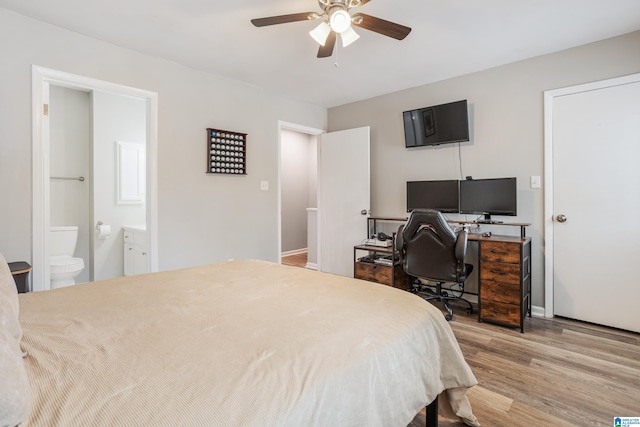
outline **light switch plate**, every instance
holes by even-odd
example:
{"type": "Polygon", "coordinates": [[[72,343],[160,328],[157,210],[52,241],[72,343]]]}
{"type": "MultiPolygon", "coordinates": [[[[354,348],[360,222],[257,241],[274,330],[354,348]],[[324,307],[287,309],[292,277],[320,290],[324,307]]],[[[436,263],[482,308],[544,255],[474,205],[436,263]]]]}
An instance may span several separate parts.
{"type": "Polygon", "coordinates": [[[530,179],[530,185],[532,189],[537,189],[541,188],[541,177],[539,176],[531,176],[530,179]]]}
{"type": "Polygon", "coordinates": [[[269,190],[269,183],[270,182],[262,180],[260,184],[260,188],[262,191],[266,191],[269,190]]]}

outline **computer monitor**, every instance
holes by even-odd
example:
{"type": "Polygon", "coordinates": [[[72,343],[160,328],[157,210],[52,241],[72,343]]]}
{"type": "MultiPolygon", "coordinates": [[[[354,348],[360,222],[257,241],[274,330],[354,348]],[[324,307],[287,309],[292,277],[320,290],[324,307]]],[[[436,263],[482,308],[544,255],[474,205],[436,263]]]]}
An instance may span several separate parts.
{"type": "Polygon", "coordinates": [[[508,178],[480,179],[471,179],[460,181],[460,214],[483,214],[485,219],[479,222],[501,222],[491,220],[491,215],[506,216],[517,216],[517,181],[515,177],[508,178]]]}
{"type": "Polygon", "coordinates": [[[408,181],[406,186],[407,202],[407,212],[411,212],[415,209],[423,209],[428,208],[438,210],[445,213],[457,213],[459,210],[459,192],[457,180],[436,180],[434,181],[408,181]]]}

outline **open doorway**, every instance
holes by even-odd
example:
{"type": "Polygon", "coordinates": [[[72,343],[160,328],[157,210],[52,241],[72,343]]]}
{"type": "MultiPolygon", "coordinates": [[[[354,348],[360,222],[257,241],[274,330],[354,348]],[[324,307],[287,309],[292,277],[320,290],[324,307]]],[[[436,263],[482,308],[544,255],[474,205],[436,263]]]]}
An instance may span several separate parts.
{"type": "Polygon", "coordinates": [[[317,207],[317,186],[318,182],[317,165],[317,137],[322,131],[292,124],[280,123],[279,160],[279,170],[280,242],[280,251],[281,263],[289,265],[314,269],[318,268],[317,207]]]}
{"type": "MultiPolygon", "coordinates": [[[[111,177],[106,185],[110,188],[121,188],[114,182],[119,158],[115,153],[124,152],[122,141],[118,141],[113,135],[108,137],[108,154],[96,153],[93,145],[86,149],[87,166],[82,173],[67,173],[58,169],[56,155],[62,154],[59,145],[54,156],[51,145],[60,143],[52,132],[59,132],[58,127],[66,128],[64,123],[51,124],[50,107],[52,100],[60,105],[59,100],[67,97],[80,99],[70,110],[82,109],[85,104],[93,116],[88,125],[93,133],[90,139],[96,139],[95,128],[111,126],[108,108],[119,110],[123,104],[133,102],[140,113],[138,129],[142,129],[139,143],[144,145],[144,177],[140,180],[145,186],[138,194],[145,199],[140,201],[144,208],[142,219],[145,224],[148,250],[147,262],[149,271],[157,271],[157,186],[156,182],[157,112],[157,94],[151,92],[35,66],[32,73],[33,133],[33,262],[32,291],[50,290],[51,267],[50,263],[52,226],[57,226],[56,222],[74,222],[81,236],[80,228],[86,229],[79,249],[89,257],[89,267],[80,281],[103,279],[104,268],[97,272],[95,261],[96,251],[91,251],[91,245],[99,245],[100,233],[107,228],[97,229],[96,205],[90,200],[105,199],[112,205],[131,203],[131,193],[128,187],[124,198],[98,197],[103,191],[97,185],[102,177],[96,166],[105,164],[104,159],[109,158],[111,177]],[[85,188],[75,195],[76,199],[88,198],[87,207],[83,208],[86,218],[68,218],[65,213],[65,205],[76,210],[81,203],[63,203],[62,210],[57,196],[70,189],[63,184],[85,184],[85,188]],[[99,124],[95,119],[96,114],[107,120],[99,124]],[[100,160],[92,165],[91,158],[100,160]],[[53,180],[52,177],[73,179],[53,180]],[[57,164],[55,171],[51,163],[57,164]],[[96,101],[101,107],[96,109],[96,101]]],[[[110,243],[121,240],[120,226],[110,232],[115,236],[110,243]]],[[[122,263],[117,265],[111,275],[121,275],[122,263]]],[[[119,244],[118,262],[123,260],[123,244],[119,244]]],[[[132,157],[122,155],[122,159],[129,161],[132,157]]]]}

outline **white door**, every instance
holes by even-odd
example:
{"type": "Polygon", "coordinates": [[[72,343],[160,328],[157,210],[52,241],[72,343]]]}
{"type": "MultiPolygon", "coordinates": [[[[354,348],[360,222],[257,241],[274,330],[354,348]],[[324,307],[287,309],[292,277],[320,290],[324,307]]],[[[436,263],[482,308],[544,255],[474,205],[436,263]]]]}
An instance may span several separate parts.
{"type": "Polygon", "coordinates": [[[640,228],[637,223],[640,206],[640,169],[637,164],[640,157],[640,81],[586,90],[554,98],[553,103],[553,298],[554,314],[618,328],[640,332],[640,311],[637,307],[640,296],[637,276],[640,259],[640,228]]]}
{"type": "Polygon", "coordinates": [[[319,137],[318,148],[318,233],[320,237],[319,266],[320,271],[346,276],[353,277],[353,246],[362,242],[367,233],[367,219],[370,208],[370,127],[363,127],[324,134],[319,137]]]}

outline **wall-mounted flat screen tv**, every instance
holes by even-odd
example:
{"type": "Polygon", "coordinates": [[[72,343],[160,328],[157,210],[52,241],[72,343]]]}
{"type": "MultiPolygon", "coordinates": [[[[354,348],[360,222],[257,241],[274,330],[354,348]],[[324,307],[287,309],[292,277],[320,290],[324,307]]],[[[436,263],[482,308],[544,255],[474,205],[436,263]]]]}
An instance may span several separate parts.
{"type": "Polygon", "coordinates": [[[408,181],[406,185],[407,205],[407,212],[411,212],[415,209],[433,209],[448,213],[457,213],[459,210],[459,193],[457,180],[438,180],[436,181],[408,181]]]}
{"type": "Polygon", "coordinates": [[[463,100],[454,102],[402,112],[403,116],[405,136],[405,145],[407,148],[412,147],[436,145],[459,142],[469,141],[469,128],[467,100],[463,100]]]}

